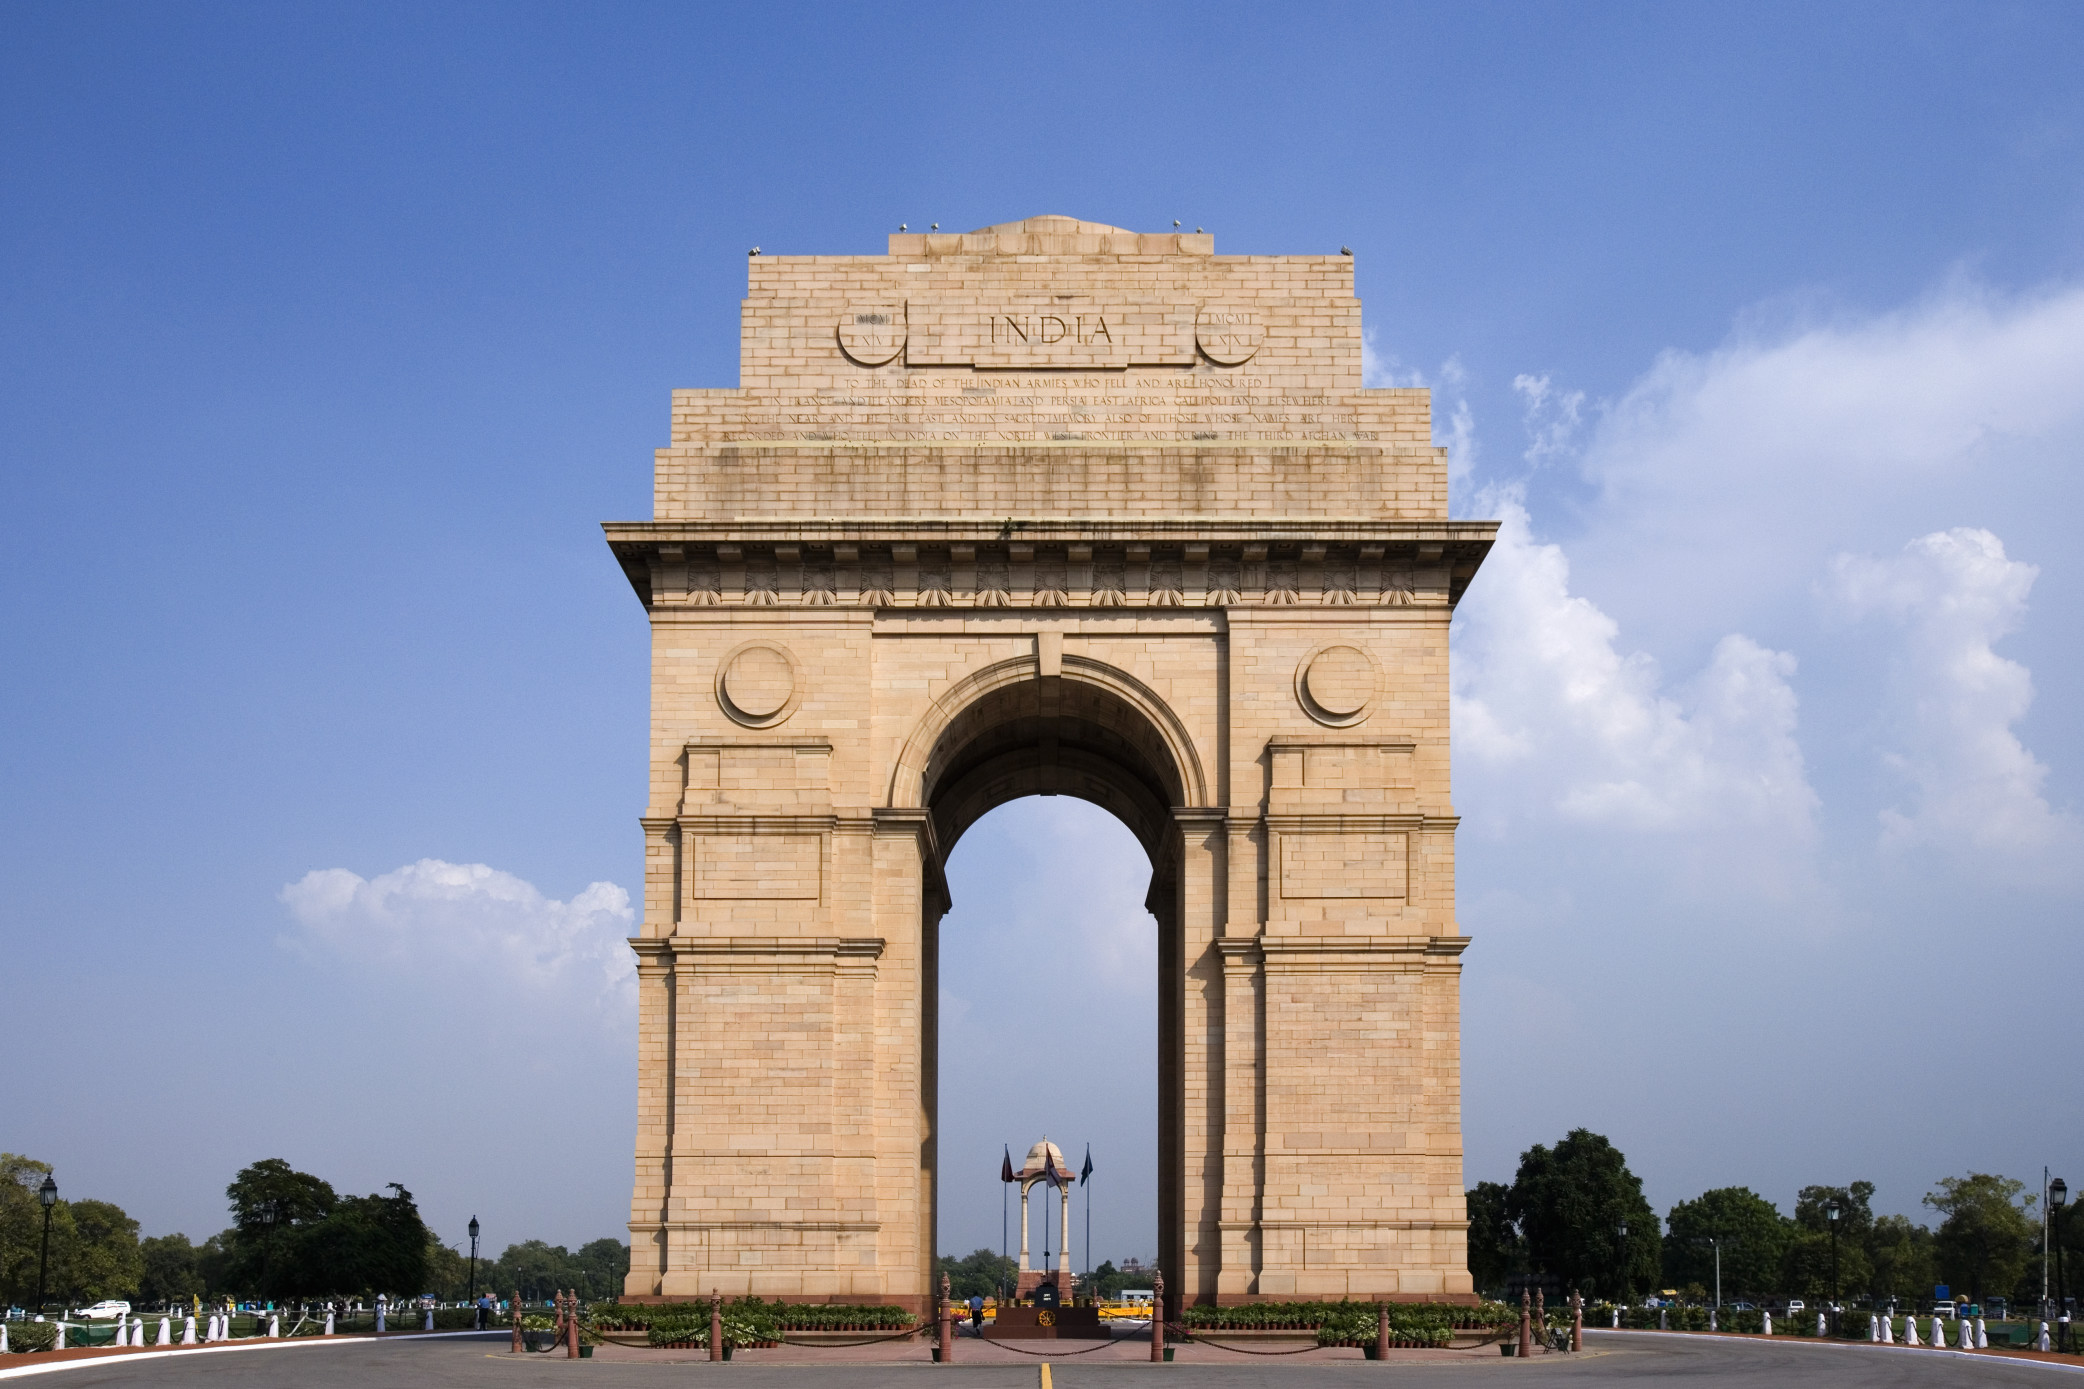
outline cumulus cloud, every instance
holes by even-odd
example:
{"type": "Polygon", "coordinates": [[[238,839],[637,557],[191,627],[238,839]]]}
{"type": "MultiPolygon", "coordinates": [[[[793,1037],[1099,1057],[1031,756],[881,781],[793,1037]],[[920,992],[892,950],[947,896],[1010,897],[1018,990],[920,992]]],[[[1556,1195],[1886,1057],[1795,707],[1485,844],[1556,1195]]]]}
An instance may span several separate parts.
{"type": "Polygon", "coordinates": [[[1806,835],[1818,807],[1796,737],[1795,659],[1736,634],[1721,639],[1704,671],[1680,686],[1668,686],[1652,657],[1620,649],[1618,624],[1589,599],[1571,592],[1569,562],[1559,545],[1538,543],[1520,490],[1508,487],[1479,495],[1477,510],[1502,518],[1502,529],[1478,583],[1463,601],[1453,628],[1452,715],[1457,757],[1510,773],[1514,803],[1535,802],[1568,820],[1638,831],[1664,831],[1740,823],[1806,835]]]}
{"type": "Polygon", "coordinates": [[[435,979],[496,974],[503,988],[524,990],[533,998],[583,999],[617,1021],[634,1018],[634,964],[626,941],[636,919],[627,891],[611,882],[595,882],[567,902],[549,898],[522,878],[488,866],[424,859],[368,880],[345,868],[318,869],[282,889],[280,896],[297,926],[290,943],[393,975],[435,979]]]}
{"type": "Polygon", "coordinates": [[[2001,539],[1984,529],[1959,528],[1925,535],[1886,559],[1841,554],[1832,566],[1826,594],[1844,616],[1887,621],[1902,633],[1891,677],[1886,763],[1903,781],[1906,801],[1881,811],[1883,843],[1893,848],[1973,849],[2010,860],[2061,849],[2066,857],[2078,848],[2078,822],[2051,807],[2043,792],[2048,772],[2013,732],[2035,698],[2028,668],[1996,654],[1993,643],[2021,626],[2038,568],[2007,557],[2001,539]]]}
{"type": "Polygon", "coordinates": [[[1664,352],[1619,398],[1599,409],[1582,445],[1581,473],[1598,490],[1572,551],[1597,588],[1624,595],[1627,608],[1693,640],[1704,623],[1755,626],[1776,610],[1807,602],[1811,584],[1835,552],[1891,548],[1904,537],[1972,518],[2011,534],[2040,534],[2049,508],[2077,502],[2076,456],[2084,440],[2084,285],[2008,297],[1958,279],[1901,311],[1768,330],[1747,324],[1711,352],[1664,352]]]}

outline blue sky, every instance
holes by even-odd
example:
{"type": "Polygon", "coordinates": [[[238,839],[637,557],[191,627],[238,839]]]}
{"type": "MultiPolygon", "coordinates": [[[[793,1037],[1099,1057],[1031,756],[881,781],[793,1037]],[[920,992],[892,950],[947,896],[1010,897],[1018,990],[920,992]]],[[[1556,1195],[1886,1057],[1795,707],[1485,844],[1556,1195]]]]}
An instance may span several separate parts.
{"type": "MultiPolygon", "coordinates": [[[[116,1199],[154,1231],[212,1232],[236,1167],[280,1155],[355,1190],[404,1181],[451,1240],[475,1211],[489,1238],[594,1239],[625,1219],[634,1067],[620,940],[638,879],[646,701],[645,623],[596,526],[642,516],[672,386],[733,384],[745,251],[874,253],[900,221],[962,229],[1052,211],[1143,229],[1206,225],[1222,253],[1354,250],[1376,381],[1432,385],[1460,514],[1508,521],[1455,632],[1469,1179],[1508,1178],[1520,1149],[1586,1123],[1620,1142],[1660,1207],[1709,1187],[1876,1179],[1880,1207],[1908,1211],[1942,1174],[2078,1164],[2081,1120],[2032,1099],[2078,1038],[2080,484],[2084,392],[2084,16],[2068,5],[1133,7],[14,6],[0,20],[0,931],[16,1095],[0,1145],[54,1161],[68,1193],[116,1199]]],[[[943,1208],[944,1246],[988,1244],[997,1144],[1091,1139],[1107,1180],[1094,1233],[1102,1256],[1151,1252],[1150,1000],[1140,861],[1125,833],[1066,804],[1021,803],[982,822],[957,852],[950,1046],[977,1057],[1005,1018],[1068,1019],[1112,1083],[943,1096],[950,1143],[992,1168],[943,1208]]]]}

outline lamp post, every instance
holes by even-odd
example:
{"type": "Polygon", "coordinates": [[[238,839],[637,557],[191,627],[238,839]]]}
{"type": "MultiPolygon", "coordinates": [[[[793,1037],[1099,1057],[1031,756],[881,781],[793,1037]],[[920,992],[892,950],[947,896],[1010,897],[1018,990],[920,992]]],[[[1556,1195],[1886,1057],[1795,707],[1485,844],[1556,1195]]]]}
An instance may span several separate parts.
{"type": "Polygon", "coordinates": [[[48,1173],[38,1189],[38,1198],[43,1210],[42,1242],[39,1269],[37,1312],[41,1315],[45,1303],[49,1237],[51,1217],[58,1195],[58,1189],[53,1176],[48,1173]]]}
{"type": "Polygon", "coordinates": [[[1841,1202],[1835,1196],[1827,1202],[1826,1213],[1831,1236],[1832,1260],[1832,1282],[1831,1309],[1832,1323],[1835,1328],[1839,1293],[1839,1222],[1842,1210],[1841,1202]]]}
{"type": "Polygon", "coordinates": [[[1715,1308],[1719,1311],[1722,1305],[1720,1268],[1720,1246],[1721,1240],[1719,1236],[1707,1237],[1713,1248],[1714,1256],[1714,1282],[1715,1286],[1714,1301],[1715,1308]]]}
{"type": "Polygon", "coordinates": [[[2056,1288],[2059,1337],[2058,1349],[2067,1351],[2070,1335],[2061,1236],[2061,1219],[2067,1196],[2067,1183],[2058,1177],[2049,1184],[2049,1199],[2056,1252],[2057,1278],[2056,1288]]]}
{"type": "Polygon", "coordinates": [[[1618,1227],[1618,1241],[1619,1267],[1617,1271],[1617,1288],[1619,1292],[1618,1301],[1624,1305],[1628,1302],[1629,1297],[1626,1272],[1628,1227],[1624,1220],[1618,1227]]]}
{"type": "Polygon", "coordinates": [[[471,1246],[470,1265],[469,1300],[475,1303],[475,1266],[477,1261],[480,1226],[478,1219],[473,1215],[467,1227],[471,1246]]]}

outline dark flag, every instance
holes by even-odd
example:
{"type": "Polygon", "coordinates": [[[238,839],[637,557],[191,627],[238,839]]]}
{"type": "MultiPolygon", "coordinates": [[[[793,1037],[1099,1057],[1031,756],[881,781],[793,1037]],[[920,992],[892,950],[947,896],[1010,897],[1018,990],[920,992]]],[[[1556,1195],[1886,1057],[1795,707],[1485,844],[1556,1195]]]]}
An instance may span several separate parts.
{"type": "Polygon", "coordinates": [[[1090,1147],[1088,1143],[1083,1166],[1077,1182],[1082,1186],[1088,1181],[1094,1170],[1094,1166],[1091,1160],[1090,1147]]]}
{"type": "Polygon", "coordinates": [[[1045,1160],[1044,1179],[1053,1187],[1060,1190],[1069,1182],[1069,1174],[1058,1168],[1054,1161],[1054,1153],[1045,1148],[1045,1160]]]}
{"type": "Polygon", "coordinates": [[[1010,1160],[1010,1147],[1005,1149],[1002,1163],[1001,1182],[1006,1183],[1013,1183],[1016,1179],[1010,1160]]]}

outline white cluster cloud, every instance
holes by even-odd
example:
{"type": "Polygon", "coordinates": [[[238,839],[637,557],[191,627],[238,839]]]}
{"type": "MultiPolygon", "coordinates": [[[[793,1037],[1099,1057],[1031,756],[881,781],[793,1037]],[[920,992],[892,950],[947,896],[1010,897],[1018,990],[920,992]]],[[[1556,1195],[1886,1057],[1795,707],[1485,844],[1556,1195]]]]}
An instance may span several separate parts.
{"type": "Polygon", "coordinates": [[[1896,849],[1967,847],[2009,859],[2077,848],[2078,823],[2050,806],[2043,792],[2048,772],[2013,732],[2034,699],[2032,676],[2023,665],[1995,654],[1992,644],[2021,625],[2038,569],[2007,557],[2001,540],[1985,529],[1959,528],[1920,537],[1892,558],[1840,556],[1832,567],[1827,593],[1846,616],[1887,620],[1903,634],[1890,679],[1887,762],[1907,784],[1908,804],[1882,810],[1883,842],[1896,849]]]}
{"type": "Polygon", "coordinates": [[[1794,658],[1735,634],[1720,640],[1706,669],[1681,688],[1667,688],[1654,659],[1619,649],[1619,626],[1593,602],[1570,592],[1568,561],[1559,545],[1537,543],[1524,502],[1515,488],[1480,495],[1477,509],[1503,519],[1499,538],[1454,625],[1452,714],[1457,756],[1509,773],[1515,801],[1541,803],[1568,820],[1642,831],[1662,831],[1741,823],[1806,834],[1817,805],[1795,737],[1794,658]]]}
{"type": "Polygon", "coordinates": [[[1711,352],[1666,352],[1614,402],[1599,411],[1580,455],[1583,477],[1598,489],[1572,553],[1597,586],[1627,593],[1629,610],[1690,642],[1710,623],[1754,627],[1782,608],[1807,604],[1814,584],[1836,552],[1891,550],[1911,537],[1963,523],[2040,536],[2046,509],[2079,502],[2078,454],[2084,442],[2084,285],[2007,298],[1958,280],[1902,311],[1861,318],[1842,317],[1773,334],[1746,327],[1711,352]]]}
{"type": "Polygon", "coordinates": [[[581,998],[598,1005],[612,1022],[634,1019],[634,964],[626,942],[635,918],[628,892],[611,882],[595,882],[567,902],[550,899],[524,879],[482,864],[453,864],[430,857],[368,880],[345,868],[314,870],[279,894],[300,929],[291,942],[396,975],[441,978],[494,976],[503,989],[522,989],[537,998],[553,995],[581,998]]]}

